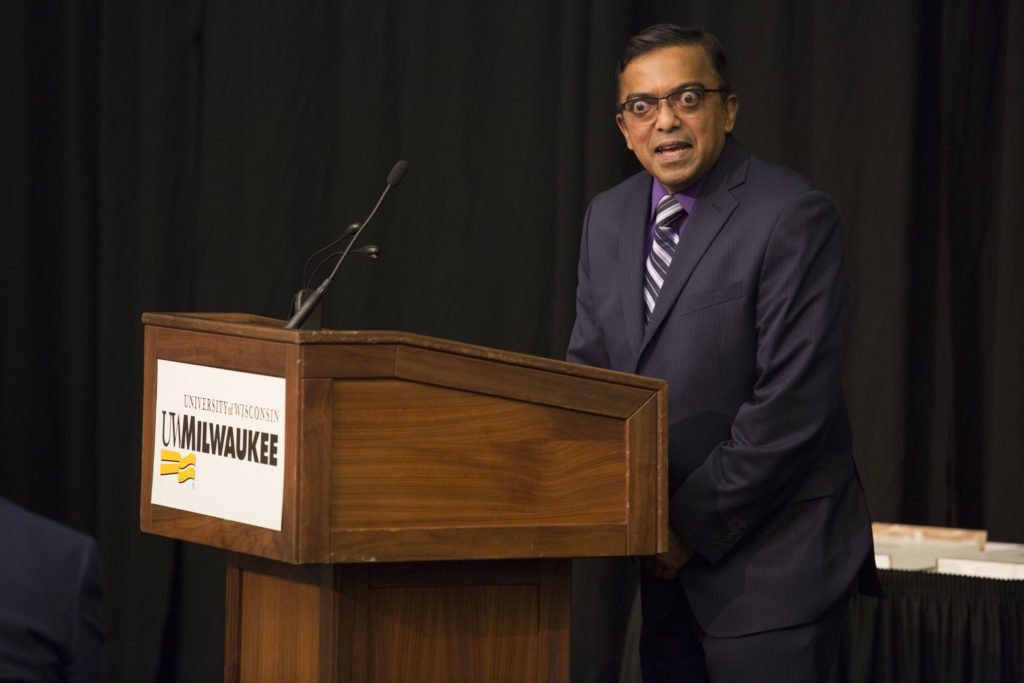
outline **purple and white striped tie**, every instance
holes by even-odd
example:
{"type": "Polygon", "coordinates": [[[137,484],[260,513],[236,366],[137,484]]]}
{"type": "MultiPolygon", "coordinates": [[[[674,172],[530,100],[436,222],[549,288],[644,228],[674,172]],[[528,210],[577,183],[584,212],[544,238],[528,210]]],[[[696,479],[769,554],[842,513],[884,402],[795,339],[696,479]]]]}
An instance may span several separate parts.
{"type": "Polygon", "coordinates": [[[654,237],[646,265],[644,281],[645,323],[649,322],[652,316],[655,304],[662,287],[680,237],[674,227],[687,214],[672,194],[667,194],[660,200],[656,209],[654,237]]]}

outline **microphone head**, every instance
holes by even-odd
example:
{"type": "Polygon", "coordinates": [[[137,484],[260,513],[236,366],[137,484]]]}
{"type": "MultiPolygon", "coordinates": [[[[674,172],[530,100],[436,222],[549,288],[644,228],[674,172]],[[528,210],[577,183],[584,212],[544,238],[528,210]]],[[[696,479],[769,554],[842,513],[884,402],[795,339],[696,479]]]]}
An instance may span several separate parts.
{"type": "Polygon", "coordinates": [[[387,184],[393,187],[398,185],[404,177],[408,167],[408,163],[404,160],[399,160],[393,167],[387,177],[387,184]]]}
{"type": "Polygon", "coordinates": [[[379,257],[380,251],[379,247],[376,245],[368,245],[355,250],[356,252],[367,256],[371,259],[375,260],[379,257]]]}

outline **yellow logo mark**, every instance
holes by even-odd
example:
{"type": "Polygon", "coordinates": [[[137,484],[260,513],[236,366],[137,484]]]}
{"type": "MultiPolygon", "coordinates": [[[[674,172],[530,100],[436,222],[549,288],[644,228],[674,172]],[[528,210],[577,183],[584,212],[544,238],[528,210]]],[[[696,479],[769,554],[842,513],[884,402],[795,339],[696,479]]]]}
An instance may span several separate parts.
{"type": "Polygon", "coordinates": [[[190,453],[183,458],[179,452],[162,449],[161,456],[160,475],[170,475],[177,474],[179,484],[186,481],[195,479],[195,453],[190,453]]]}

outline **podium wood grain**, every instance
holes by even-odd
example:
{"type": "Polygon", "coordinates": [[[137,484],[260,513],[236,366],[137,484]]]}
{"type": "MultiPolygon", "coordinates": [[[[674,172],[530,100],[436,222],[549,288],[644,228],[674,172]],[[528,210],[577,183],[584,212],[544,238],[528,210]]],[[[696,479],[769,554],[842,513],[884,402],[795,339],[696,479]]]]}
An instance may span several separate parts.
{"type": "Polygon", "coordinates": [[[373,683],[474,681],[551,683],[569,680],[569,607],[565,597],[570,589],[570,561],[561,559],[488,562],[315,565],[297,567],[243,555],[231,555],[228,563],[226,661],[226,681],[363,682],[373,683]]]}

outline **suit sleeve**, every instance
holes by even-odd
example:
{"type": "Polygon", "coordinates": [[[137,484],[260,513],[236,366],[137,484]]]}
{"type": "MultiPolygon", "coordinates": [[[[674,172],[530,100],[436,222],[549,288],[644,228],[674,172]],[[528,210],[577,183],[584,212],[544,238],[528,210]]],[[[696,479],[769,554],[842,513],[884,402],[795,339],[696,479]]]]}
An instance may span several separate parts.
{"type": "Polygon", "coordinates": [[[590,222],[593,203],[587,209],[583,227],[578,268],[578,281],[576,297],[576,317],[572,331],[566,357],[568,361],[607,369],[610,364],[603,342],[603,336],[593,304],[593,293],[590,266],[590,222]]]}
{"type": "Polygon", "coordinates": [[[822,193],[809,190],[797,195],[777,216],[766,245],[757,285],[754,321],[756,329],[756,379],[749,399],[741,405],[731,427],[730,439],[716,446],[702,465],[691,473],[670,500],[670,519],[674,530],[704,558],[715,564],[793,494],[811,468],[822,459],[834,415],[839,402],[848,326],[848,295],[840,224],[831,201],[822,193]]]}

